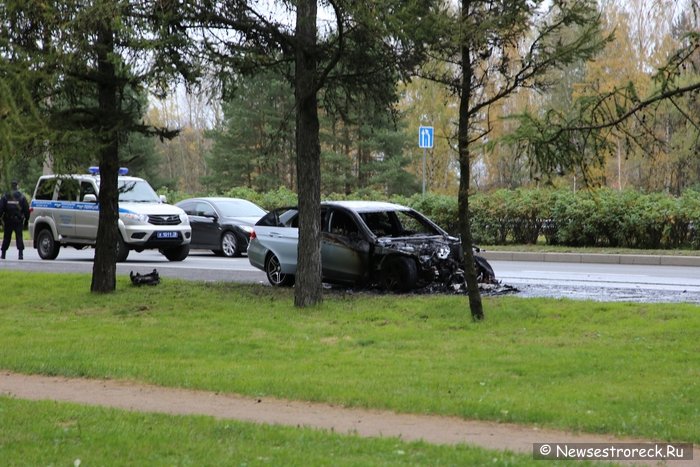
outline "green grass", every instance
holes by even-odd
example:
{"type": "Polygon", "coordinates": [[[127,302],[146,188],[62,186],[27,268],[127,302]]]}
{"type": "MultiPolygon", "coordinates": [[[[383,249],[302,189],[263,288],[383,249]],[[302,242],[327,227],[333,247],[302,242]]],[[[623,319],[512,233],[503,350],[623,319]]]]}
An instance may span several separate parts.
{"type": "Polygon", "coordinates": [[[556,428],[646,437],[661,440],[700,442],[700,343],[700,307],[686,304],[628,304],[506,297],[485,300],[486,322],[471,322],[465,296],[380,296],[368,294],[329,295],[322,306],[303,310],[293,308],[291,291],[229,284],[196,284],[167,279],[158,287],[133,288],[121,277],[116,294],[90,295],[88,275],[56,275],[1,271],[0,286],[7,302],[0,314],[0,333],[3,337],[0,368],[27,373],[132,379],[163,385],[333,403],[345,405],[543,425],[556,428]]]}
{"type": "Polygon", "coordinates": [[[616,247],[578,247],[555,245],[547,245],[542,238],[537,244],[531,245],[514,244],[502,245],[479,245],[484,251],[515,251],[519,252],[554,253],[602,254],[648,255],[671,256],[700,256],[700,250],[676,249],[639,249],[616,247]]]}
{"type": "MultiPolygon", "coordinates": [[[[117,410],[47,402],[29,402],[0,397],[0,457],[3,466],[77,465],[94,466],[128,465],[141,466],[231,466],[235,465],[248,466],[270,465],[287,466],[448,465],[502,465],[535,466],[543,462],[533,460],[531,455],[492,451],[466,446],[438,446],[420,442],[407,443],[394,438],[364,438],[338,435],[323,431],[216,420],[208,417],[131,413],[117,410]]],[[[568,465],[563,462],[551,464],[546,465],[568,465]]]]}

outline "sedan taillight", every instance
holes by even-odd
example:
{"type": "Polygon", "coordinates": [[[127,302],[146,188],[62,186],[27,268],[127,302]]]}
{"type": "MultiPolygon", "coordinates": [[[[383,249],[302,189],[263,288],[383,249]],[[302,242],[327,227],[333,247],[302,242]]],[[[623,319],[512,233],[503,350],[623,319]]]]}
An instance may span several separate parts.
{"type": "Polygon", "coordinates": [[[256,235],[255,230],[251,230],[250,234],[249,235],[249,240],[252,240],[256,238],[256,235]]]}

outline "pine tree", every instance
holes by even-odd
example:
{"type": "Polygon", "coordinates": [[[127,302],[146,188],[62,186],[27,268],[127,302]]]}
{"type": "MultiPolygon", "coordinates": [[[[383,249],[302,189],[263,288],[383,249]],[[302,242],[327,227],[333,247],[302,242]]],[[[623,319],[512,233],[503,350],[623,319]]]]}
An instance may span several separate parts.
{"type": "Polygon", "coordinates": [[[116,288],[116,257],[118,209],[117,175],[120,164],[120,148],[132,132],[169,137],[173,136],[172,132],[147,126],[142,122],[142,108],[137,97],[150,89],[161,95],[168,93],[168,79],[179,73],[187,79],[193,79],[195,66],[187,61],[192,56],[187,49],[189,43],[180,19],[187,9],[177,3],[154,0],[67,0],[59,1],[9,0],[0,5],[0,57],[25,73],[31,98],[51,130],[42,136],[54,162],[54,169],[62,170],[85,160],[96,159],[100,167],[101,179],[99,224],[91,288],[92,292],[110,292],[116,288]]]}

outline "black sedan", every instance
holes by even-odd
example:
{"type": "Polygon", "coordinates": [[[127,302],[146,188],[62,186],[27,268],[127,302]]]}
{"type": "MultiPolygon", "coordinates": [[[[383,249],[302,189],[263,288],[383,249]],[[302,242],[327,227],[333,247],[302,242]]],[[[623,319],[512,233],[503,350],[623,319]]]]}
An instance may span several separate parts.
{"type": "Polygon", "coordinates": [[[240,256],[247,251],[250,233],[254,224],[267,212],[250,201],[236,198],[212,197],[187,199],[175,204],[187,213],[192,230],[191,249],[208,249],[221,256],[232,257],[240,256]]]}

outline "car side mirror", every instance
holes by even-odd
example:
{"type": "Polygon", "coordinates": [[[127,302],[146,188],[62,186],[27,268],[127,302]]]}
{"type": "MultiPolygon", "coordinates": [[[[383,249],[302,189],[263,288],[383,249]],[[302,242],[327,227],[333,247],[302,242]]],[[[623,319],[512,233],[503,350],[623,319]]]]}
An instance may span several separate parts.
{"type": "Polygon", "coordinates": [[[167,203],[167,197],[164,195],[159,195],[159,196],[161,203],[167,203]]]}
{"type": "Polygon", "coordinates": [[[93,194],[85,194],[83,198],[83,202],[90,203],[97,203],[97,199],[95,195],[93,194]]]}

